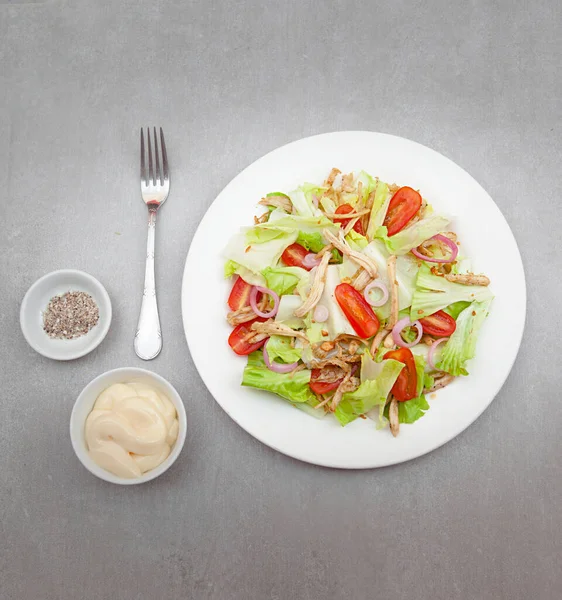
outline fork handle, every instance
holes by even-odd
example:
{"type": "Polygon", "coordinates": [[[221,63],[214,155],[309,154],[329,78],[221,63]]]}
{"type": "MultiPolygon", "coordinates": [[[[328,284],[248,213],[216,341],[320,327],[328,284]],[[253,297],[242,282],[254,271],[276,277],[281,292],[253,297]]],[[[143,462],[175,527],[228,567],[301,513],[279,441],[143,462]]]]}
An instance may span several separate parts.
{"type": "Polygon", "coordinates": [[[162,337],[157,302],[155,280],[155,238],[156,216],[157,209],[149,206],[148,234],[144,289],[138,323],[134,341],[134,348],[138,357],[144,360],[154,359],[160,352],[162,348],[162,337]]]}

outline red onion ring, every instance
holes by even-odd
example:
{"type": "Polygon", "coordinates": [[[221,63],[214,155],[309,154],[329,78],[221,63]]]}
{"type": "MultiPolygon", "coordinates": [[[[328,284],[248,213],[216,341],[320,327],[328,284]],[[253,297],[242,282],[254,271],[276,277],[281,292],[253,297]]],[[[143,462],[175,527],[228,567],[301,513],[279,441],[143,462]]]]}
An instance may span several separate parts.
{"type": "Polygon", "coordinates": [[[294,370],[298,366],[298,362],[290,364],[281,364],[274,362],[276,361],[271,362],[267,353],[266,346],[269,341],[269,337],[263,347],[263,355],[265,363],[268,369],[275,372],[280,373],[288,373],[294,370]]]}
{"type": "Polygon", "coordinates": [[[326,321],[329,317],[329,310],[326,306],[318,304],[314,310],[313,317],[315,322],[322,323],[326,321]]]}
{"type": "Polygon", "coordinates": [[[448,339],[450,338],[446,337],[445,338],[441,338],[437,340],[430,346],[427,357],[427,361],[429,365],[432,369],[435,369],[436,367],[434,363],[434,354],[438,345],[443,342],[450,340],[448,339]]]}
{"type": "Polygon", "coordinates": [[[260,317],[265,318],[272,318],[277,314],[280,300],[278,295],[273,291],[267,288],[262,287],[258,286],[253,286],[250,292],[250,305],[255,314],[260,317]],[[258,309],[257,304],[257,294],[260,292],[269,295],[274,300],[274,305],[270,312],[263,312],[258,309]]]}
{"type": "Polygon", "coordinates": [[[392,336],[393,340],[397,346],[401,347],[410,348],[417,344],[420,340],[423,334],[423,330],[422,326],[419,321],[411,323],[409,317],[405,317],[396,323],[392,330],[392,336]],[[404,341],[401,335],[402,330],[407,326],[411,326],[415,327],[418,331],[418,335],[416,339],[412,342],[408,343],[404,341]]]}
{"type": "Polygon", "coordinates": [[[305,268],[310,269],[314,267],[319,265],[321,263],[321,259],[317,259],[316,254],[310,253],[303,258],[303,259],[302,263],[305,268]]]}
{"type": "Polygon", "coordinates": [[[378,280],[373,281],[366,286],[363,293],[366,300],[371,306],[378,307],[383,306],[387,302],[389,297],[389,293],[388,289],[382,281],[378,280]],[[375,288],[380,289],[382,293],[382,297],[378,300],[372,301],[369,296],[370,291],[375,288]]]}
{"type": "Polygon", "coordinates": [[[441,259],[429,257],[421,253],[415,248],[410,251],[418,258],[423,260],[427,262],[446,264],[454,262],[457,257],[458,253],[458,246],[451,240],[445,236],[441,234],[437,234],[429,239],[439,241],[446,245],[450,249],[451,253],[450,257],[447,259],[441,259]]]}

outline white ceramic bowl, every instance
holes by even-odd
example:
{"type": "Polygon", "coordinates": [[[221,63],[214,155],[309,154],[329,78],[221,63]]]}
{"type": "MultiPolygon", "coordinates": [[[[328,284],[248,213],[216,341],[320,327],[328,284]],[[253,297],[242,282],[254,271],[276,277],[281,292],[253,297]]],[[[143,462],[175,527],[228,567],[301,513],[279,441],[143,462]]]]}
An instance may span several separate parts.
{"type": "Polygon", "coordinates": [[[132,368],[121,368],[108,371],[97,377],[86,386],[78,397],[73,408],[70,421],[70,435],[74,451],[81,462],[91,473],[104,480],[113,483],[123,485],[133,485],[147,482],[161,475],[175,462],[183,447],[186,435],[186,415],[183,403],[175,388],[166,380],[160,376],[144,369],[132,368]],[[115,383],[140,382],[150,385],[167,396],[176,408],[179,424],[178,437],[167,459],[154,469],[147,472],[139,478],[129,479],[119,477],[107,471],[99,466],[90,458],[84,436],[84,428],[86,419],[91,411],[96,400],[102,391],[115,383]]]}
{"type": "Polygon", "coordinates": [[[84,356],[93,350],[103,341],[110,327],[112,316],[112,310],[110,298],[102,284],[96,279],[87,273],[77,270],[58,270],[50,273],[37,280],[29,289],[25,295],[20,308],[20,324],[24,337],[32,348],[42,355],[55,360],[71,360],[84,356]],[[82,291],[88,293],[99,307],[99,322],[86,335],[72,340],[56,339],[51,338],[43,329],[43,313],[52,297],[70,291],[82,291]]]}

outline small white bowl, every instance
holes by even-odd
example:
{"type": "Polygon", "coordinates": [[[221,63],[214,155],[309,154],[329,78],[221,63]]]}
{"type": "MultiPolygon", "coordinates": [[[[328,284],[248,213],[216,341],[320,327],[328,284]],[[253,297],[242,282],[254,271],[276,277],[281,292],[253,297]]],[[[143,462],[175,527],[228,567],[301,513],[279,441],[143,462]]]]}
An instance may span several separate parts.
{"type": "Polygon", "coordinates": [[[110,327],[112,316],[111,302],[106,290],[99,281],[87,273],[77,270],[58,270],[50,273],[37,280],[29,289],[25,295],[20,308],[20,324],[25,339],[34,350],[46,357],[57,360],[71,360],[84,356],[93,350],[103,341],[110,327]],[[43,314],[51,298],[70,291],[82,291],[88,293],[99,307],[99,321],[87,334],[81,337],[69,340],[52,338],[43,330],[43,314]]]}
{"type": "Polygon", "coordinates": [[[78,397],[73,408],[70,421],[70,435],[73,448],[79,460],[91,473],[106,481],[121,485],[133,485],[147,482],[159,476],[170,468],[179,455],[185,442],[186,432],[186,415],[184,406],[180,396],[172,385],[166,380],[160,376],[144,369],[130,367],[115,369],[104,373],[93,380],[86,386],[78,397]],[[147,472],[138,478],[121,478],[98,466],[89,455],[84,436],[85,421],[90,413],[96,400],[101,393],[110,386],[117,383],[127,383],[138,382],[150,385],[167,396],[176,408],[179,424],[177,440],[172,448],[169,456],[157,467],[147,472]]]}

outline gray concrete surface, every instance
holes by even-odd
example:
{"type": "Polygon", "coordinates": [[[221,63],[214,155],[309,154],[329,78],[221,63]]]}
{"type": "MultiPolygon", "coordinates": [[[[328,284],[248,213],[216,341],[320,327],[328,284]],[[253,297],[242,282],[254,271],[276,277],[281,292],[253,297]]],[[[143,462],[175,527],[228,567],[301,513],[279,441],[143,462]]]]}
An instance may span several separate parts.
{"type": "Polygon", "coordinates": [[[0,378],[0,598],[28,600],[231,599],[553,600],[561,597],[561,443],[559,299],[561,261],[558,235],[562,212],[560,120],[562,4],[554,0],[483,1],[299,2],[144,0],[63,0],[36,3],[0,2],[0,167],[1,211],[0,378]],[[192,364],[183,335],[180,311],[180,283],[185,256],[197,224],[218,192],[245,166],[274,147],[307,135],[341,129],[366,129],[404,135],[438,150],[464,167],[489,191],[514,229],[527,271],[529,296],[526,334],[513,372],[493,404],[475,424],[446,446],[409,464],[365,472],[334,471],[299,463],[262,446],[232,422],[207,393],[192,364]],[[161,356],[147,366],[171,380],[183,396],[189,416],[188,441],[180,462],[161,479],[141,487],[124,489],[94,479],[77,461],[69,444],[68,423],[73,400],[85,384],[103,370],[126,365],[146,366],[133,354],[132,339],[140,301],[146,216],[138,192],[138,130],[146,124],[161,124],[166,130],[174,188],[161,216],[157,240],[158,280],[165,345],[161,356]],[[114,325],[102,346],[85,358],[63,365],[38,356],[22,339],[18,322],[19,303],[30,283],[46,272],[63,267],[84,269],[104,282],[114,302],[114,325]]]}

